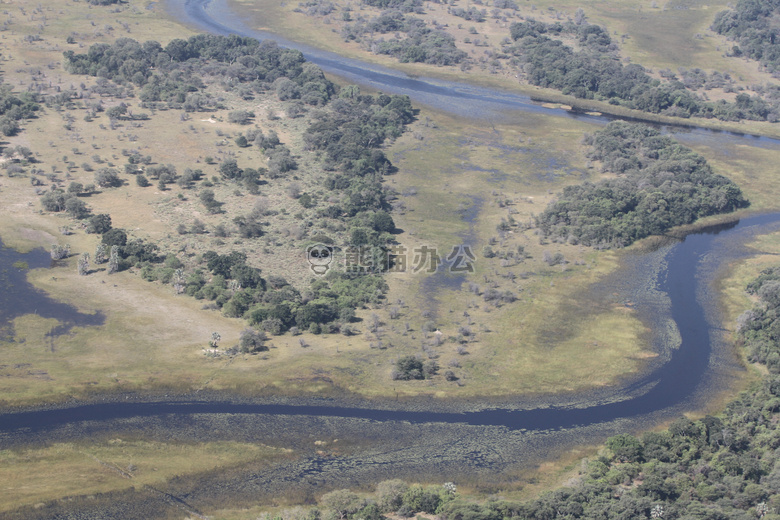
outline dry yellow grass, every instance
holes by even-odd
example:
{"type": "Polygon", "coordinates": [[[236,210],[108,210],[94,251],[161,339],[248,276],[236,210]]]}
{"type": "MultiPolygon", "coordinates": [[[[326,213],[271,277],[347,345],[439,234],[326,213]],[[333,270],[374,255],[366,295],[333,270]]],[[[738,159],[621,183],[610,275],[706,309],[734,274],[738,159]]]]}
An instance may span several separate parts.
{"type": "Polygon", "coordinates": [[[0,475],[0,492],[4,498],[0,502],[0,512],[70,496],[86,496],[131,488],[141,489],[145,486],[162,487],[171,477],[182,477],[215,469],[250,463],[262,466],[289,456],[290,451],[261,445],[226,441],[189,444],[173,444],[144,440],[115,438],[88,443],[57,443],[46,447],[9,450],[0,450],[0,464],[4,468],[0,475]]]}

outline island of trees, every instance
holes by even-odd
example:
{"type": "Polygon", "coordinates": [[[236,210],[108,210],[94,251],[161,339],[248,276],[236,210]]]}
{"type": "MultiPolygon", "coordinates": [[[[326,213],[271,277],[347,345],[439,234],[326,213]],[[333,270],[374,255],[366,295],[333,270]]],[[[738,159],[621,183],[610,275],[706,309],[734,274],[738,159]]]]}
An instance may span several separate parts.
{"type": "Polygon", "coordinates": [[[744,56],[760,62],[763,67],[775,76],[780,72],[780,46],[778,40],[776,21],[777,13],[780,8],[780,0],[740,0],[733,9],[720,12],[716,17],[712,26],[712,30],[733,40],[735,44],[730,50],[730,54],[737,57],[744,56]]]}
{"type": "Polygon", "coordinates": [[[603,171],[615,174],[616,178],[566,187],[558,197],[537,219],[537,224],[545,235],[557,239],[591,246],[610,247],[623,247],[647,236],[661,234],[675,226],[689,224],[702,217],[729,212],[749,205],[740,189],[726,177],[714,173],[703,157],[649,126],[622,122],[612,122],[604,129],[586,137],[586,144],[590,144],[589,158],[601,163],[603,171]]]}

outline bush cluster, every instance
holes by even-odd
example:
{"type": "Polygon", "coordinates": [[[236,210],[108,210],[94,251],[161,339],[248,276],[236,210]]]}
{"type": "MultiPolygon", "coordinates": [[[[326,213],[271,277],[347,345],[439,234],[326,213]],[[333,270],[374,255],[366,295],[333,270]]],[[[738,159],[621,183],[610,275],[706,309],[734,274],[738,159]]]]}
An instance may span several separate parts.
{"type": "Polygon", "coordinates": [[[389,55],[403,63],[418,62],[442,66],[459,64],[468,58],[468,54],[457,48],[454,38],[444,31],[428,27],[424,20],[414,16],[406,15],[402,9],[389,9],[367,22],[360,21],[345,25],[341,33],[344,40],[360,40],[375,53],[389,55]],[[383,36],[374,39],[375,34],[383,35],[390,33],[398,35],[387,39],[383,36]]]}
{"type": "Polygon", "coordinates": [[[163,48],[159,42],[147,41],[142,44],[130,38],[119,38],[112,44],[101,43],[92,45],[86,54],[76,54],[72,49],[64,52],[66,70],[75,74],[84,74],[109,79],[121,85],[134,85],[141,88],[139,98],[146,104],[163,103],[190,111],[206,110],[217,107],[217,102],[202,92],[205,85],[202,78],[209,77],[246,84],[255,92],[266,92],[281,84],[288,86],[278,93],[281,99],[299,99],[310,105],[323,105],[335,91],[335,85],[325,78],[318,66],[306,62],[299,51],[279,48],[275,42],[269,40],[259,41],[250,37],[205,35],[201,33],[186,40],[176,38],[163,48]]]}

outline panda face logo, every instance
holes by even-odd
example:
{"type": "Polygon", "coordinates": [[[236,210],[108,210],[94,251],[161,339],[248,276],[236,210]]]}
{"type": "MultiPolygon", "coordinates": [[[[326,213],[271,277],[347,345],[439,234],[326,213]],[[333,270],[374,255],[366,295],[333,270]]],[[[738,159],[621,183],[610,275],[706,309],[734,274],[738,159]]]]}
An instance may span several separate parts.
{"type": "Polygon", "coordinates": [[[323,244],[317,243],[306,248],[307,258],[310,265],[310,268],[315,275],[322,276],[329,270],[333,257],[333,247],[323,244]]]}

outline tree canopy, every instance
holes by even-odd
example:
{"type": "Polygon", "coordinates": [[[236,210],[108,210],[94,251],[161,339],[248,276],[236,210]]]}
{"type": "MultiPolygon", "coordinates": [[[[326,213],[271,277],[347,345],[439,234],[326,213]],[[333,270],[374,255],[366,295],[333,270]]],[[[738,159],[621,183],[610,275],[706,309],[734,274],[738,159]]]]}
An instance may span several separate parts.
{"type": "Polygon", "coordinates": [[[649,126],[622,122],[612,122],[606,128],[587,137],[586,142],[591,145],[589,157],[601,162],[603,171],[617,174],[617,178],[567,187],[537,218],[537,224],[545,235],[593,246],[626,246],[639,239],[654,234],[660,234],[672,227],[691,223],[705,216],[730,212],[749,205],[740,189],[726,177],[714,173],[703,157],[649,126]]]}
{"type": "Polygon", "coordinates": [[[616,52],[616,47],[605,29],[591,24],[557,23],[549,24],[533,21],[513,23],[510,27],[511,37],[516,43],[508,50],[521,60],[526,79],[533,85],[555,89],[578,98],[600,100],[647,112],[688,118],[693,116],[733,121],[745,119],[774,121],[780,118],[780,109],[756,95],[739,94],[733,103],[722,100],[715,102],[706,101],[677,79],[662,81],[652,78],[643,66],[636,64],[622,65],[616,52]],[[573,37],[579,46],[579,51],[558,39],[563,36],[573,37]]]}

